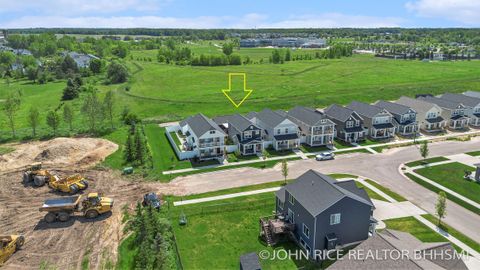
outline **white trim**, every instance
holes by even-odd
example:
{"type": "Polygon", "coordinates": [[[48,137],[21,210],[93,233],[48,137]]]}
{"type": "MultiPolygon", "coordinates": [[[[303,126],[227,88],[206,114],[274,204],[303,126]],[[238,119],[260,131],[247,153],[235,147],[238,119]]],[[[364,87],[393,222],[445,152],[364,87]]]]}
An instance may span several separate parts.
{"type": "Polygon", "coordinates": [[[302,231],[303,235],[305,235],[309,240],[310,238],[310,230],[308,226],[306,225],[304,224],[306,223],[302,223],[303,227],[302,225],[302,231]],[[305,229],[307,229],[308,233],[308,234],[309,235],[305,234],[305,229]]]}

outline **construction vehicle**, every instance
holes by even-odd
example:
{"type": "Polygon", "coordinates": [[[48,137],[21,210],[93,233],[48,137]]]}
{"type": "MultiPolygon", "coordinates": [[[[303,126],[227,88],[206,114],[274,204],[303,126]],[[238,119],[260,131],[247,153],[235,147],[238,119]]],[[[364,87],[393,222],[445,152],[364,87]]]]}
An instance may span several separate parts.
{"type": "Polygon", "coordinates": [[[51,223],[58,220],[58,221],[65,222],[69,220],[71,216],[77,213],[82,213],[86,218],[93,219],[100,215],[111,211],[113,206],[113,199],[104,197],[97,193],[89,193],[87,197],[83,200],[81,195],[48,199],[44,203],[42,207],[38,210],[42,212],[48,212],[44,218],[47,223],[51,223]]]}
{"type": "Polygon", "coordinates": [[[52,174],[47,170],[42,169],[41,163],[36,163],[32,165],[31,164],[30,168],[23,173],[23,181],[26,185],[32,182],[37,187],[43,186],[47,183],[52,189],[66,193],[76,194],[78,191],[86,189],[88,186],[88,181],[84,178],[78,174],[70,176],[63,178],[61,178],[56,175],[52,174]]]}
{"type": "Polygon", "coordinates": [[[2,266],[8,259],[11,255],[22,247],[25,241],[24,236],[20,235],[14,235],[4,236],[0,235],[0,266],[2,266]]]}

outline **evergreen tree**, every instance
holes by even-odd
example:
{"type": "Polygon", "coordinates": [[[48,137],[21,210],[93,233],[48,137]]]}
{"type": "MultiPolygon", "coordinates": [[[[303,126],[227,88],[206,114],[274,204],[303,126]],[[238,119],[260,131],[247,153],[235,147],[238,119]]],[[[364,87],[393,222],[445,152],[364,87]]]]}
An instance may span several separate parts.
{"type": "Polygon", "coordinates": [[[124,159],[125,163],[130,163],[134,161],[135,159],[135,154],[133,140],[131,134],[128,134],[127,139],[125,145],[124,155],[124,159]]]}
{"type": "Polygon", "coordinates": [[[144,164],[145,158],[145,145],[143,135],[140,131],[140,129],[137,129],[135,133],[134,142],[135,156],[135,160],[138,165],[144,164]]]}

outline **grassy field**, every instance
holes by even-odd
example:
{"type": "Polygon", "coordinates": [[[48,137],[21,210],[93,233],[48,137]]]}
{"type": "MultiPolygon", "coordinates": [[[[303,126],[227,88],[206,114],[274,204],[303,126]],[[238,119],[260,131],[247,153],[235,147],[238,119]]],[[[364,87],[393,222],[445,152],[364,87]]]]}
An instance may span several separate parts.
{"type": "MultiPolygon", "coordinates": [[[[268,193],[226,200],[222,200],[222,204],[214,202],[177,207],[171,210],[177,242],[184,269],[231,269],[238,268],[239,256],[245,253],[266,250],[272,252],[273,248],[265,246],[258,237],[259,233],[258,221],[260,217],[270,215],[274,207],[274,193],[268,193]],[[180,212],[185,212],[189,223],[185,226],[180,226],[176,221],[180,212]],[[200,214],[192,214],[201,211],[207,211],[208,213],[200,214]],[[220,208],[219,212],[208,212],[220,208]],[[223,210],[228,207],[228,211],[223,210]]],[[[276,260],[261,260],[262,269],[292,269],[307,264],[307,262],[296,262],[289,260],[284,261],[276,260]]],[[[293,244],[285,244],[274,247],[280,249],[296,249],[293,244]]]]}
{"type": "Polygon", "coordinates": [[[405,165],[409,167],[414,167],[426,164],[434,163],[444,161],[450,160],[448,158],[440,156],[441,157],[435,157],[423,160],[420,160],[407,163],[405,165]]]}
{"type": "Polygon", "coordinates": [[[447,164],[434,166],[415,170],[415,172],[425,177],[470,199],[476,202],[480,203],[480,197],[477,195],[480,194],[480,185],[473,181],[468,181],[463,179],[464,171],[471,171],[475,170],[471,167],[457,162],[447,164]]]}
{"type": "MultiPolygon", "coordinates": [[[[418,239],[423,242],[448,242],[448,240],[416,219],[413,217],[406,217],[402,218],[384,220],[384,221],[388,229],[391,229],[410,233],[411,234],[418,239]]],[[[459,253],[461,250],[457,245],[452,244],[459,253]]]]}
{"type": "MultiPolygon", "coordinates": [[[[452,201],[461,206],[479,215],[480,215],[480,209],[467,203],[464,201],[454,196],[449,193],[446,193],[447,197],[448,200],[452,201]]],[[[428,183],[409,173],[404,174],[410,179],[420,185],[432,191],[433,192],[437,193],[441,191],[440,189],[428,183]]]]}
{"type": "Polygon", "coordinates": [[[480,156],[480,151],[475,151],[473,152],[472,152],[465,153],[472,156],[480,156]]]}
{"type": "MultiPolygon", "coordinates": [[[[456,230],[452,227],[442,222],[440,225],[440,228],[454,237],[458,239],[464,243],[478,252],[480,252],[480,243],[478,243],[472,239],[460,232],[456,230]]],[[[438,218],[434,216],[429,214],[426,214],[421,216],[425,218],[431,222],[438,225],[438,218]]]]}
{"type": "Polygon", "coordinates": [[[365,181],[383,192],[391,197],[397,201],[401,202],[403,201],[407,201],[405,198],[389,189],[381,185],[376,182],[369,179],[366,179],[365,181]]]}

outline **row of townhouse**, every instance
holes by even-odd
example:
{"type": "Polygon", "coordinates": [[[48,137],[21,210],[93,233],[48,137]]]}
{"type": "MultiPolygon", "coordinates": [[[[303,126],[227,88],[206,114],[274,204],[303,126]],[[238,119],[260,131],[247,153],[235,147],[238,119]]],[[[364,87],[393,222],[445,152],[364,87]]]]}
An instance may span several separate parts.
{"type": "Polygon", "coordinates": [[[420,96],[415,99],[404,96],[393,102],[381,100],[373,104],[354,101],[346,106],[334,104],[323,110],[319,110],[298,106],[288,111],[265,109],[259,112],[251,112],[245,115],[238,114],[221,116],[211,119],[201,114],[190,117],[180,123],[179,128],[175,129],[180,135],[183,151],[190,151],[188,158],[196,157],[202,160],[221,158],[225,156],[226,152],[238,152],[244,155],[254,155],[260,153],[266,148],[271,147],[276,150],[297,149],[302,143],[311,146],[332,146],[335,138],[351,143],[356,143],[368,137],[374,139],[387,139],[392,138],[397,134],[404,136],[413,135],[420,131],[429,133],[442,131],[447,128],[454,130],[464,129],[469,126],[480,127],[480,92],[469,91],[462,94],[447,93],[439,96],[420,96]]]}

